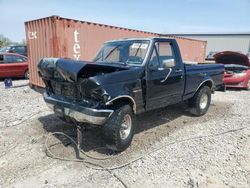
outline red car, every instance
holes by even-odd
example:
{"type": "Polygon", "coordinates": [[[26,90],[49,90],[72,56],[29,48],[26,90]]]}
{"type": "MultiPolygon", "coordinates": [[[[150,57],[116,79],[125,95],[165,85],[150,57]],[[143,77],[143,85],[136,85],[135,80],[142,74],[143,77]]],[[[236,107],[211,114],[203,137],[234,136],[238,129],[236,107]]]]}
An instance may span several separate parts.
{"type": "Polygon", "coordinates": [[[14,77],[24,77],[27,79],[29,78],[29,74],[28,67],[27,57],[18,54],[10,53],[1,53],[0,56],[0,76],[1,78],[14,77]]]}
{"type": "Polygon", "coordinates": [[[231,88],[243,88],[249,90],[250,90],[250,63],[248,58],[249,57],[245,55],[237,52],[227,51],[223,51],[225,52],[221,52],[214,55],[215,61],[216,63],[220,63],[225,65],[224,82],[226,87],[231,88]]]}

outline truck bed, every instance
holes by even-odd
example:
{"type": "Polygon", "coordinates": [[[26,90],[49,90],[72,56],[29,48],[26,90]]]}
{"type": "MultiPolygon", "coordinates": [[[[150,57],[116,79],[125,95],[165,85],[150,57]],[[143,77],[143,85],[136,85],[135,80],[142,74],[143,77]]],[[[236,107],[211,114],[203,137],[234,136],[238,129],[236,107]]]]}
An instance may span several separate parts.
{"type": "Polygon", "coordinates": [[[211,89],[215,90],[223,85],[223,81],[224,65],[220,64],[184,64],[185,69],[186,73],[185,77],[186,82],[184,92],[184,99],[187,98],[188,98],[193,95],[202,83],[203,82],[205,76],[205,80],[213,78],[212,79],[213,83],[213,88],[211,89]]]}

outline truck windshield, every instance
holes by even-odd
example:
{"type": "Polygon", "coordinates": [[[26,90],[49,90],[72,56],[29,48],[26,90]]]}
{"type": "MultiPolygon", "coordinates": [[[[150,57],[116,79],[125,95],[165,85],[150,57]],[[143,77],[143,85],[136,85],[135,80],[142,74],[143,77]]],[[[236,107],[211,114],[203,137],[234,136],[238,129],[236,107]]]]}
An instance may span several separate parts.
{"type": "Polygon", "coordinates": [[[130,65],[141,65],[143,62],[149,47],[149,40],[127,40],[125,41],[118,41],[105,43],[102,47],[93,61],[95,62],[110,63],[121,63],[130,65]]]}

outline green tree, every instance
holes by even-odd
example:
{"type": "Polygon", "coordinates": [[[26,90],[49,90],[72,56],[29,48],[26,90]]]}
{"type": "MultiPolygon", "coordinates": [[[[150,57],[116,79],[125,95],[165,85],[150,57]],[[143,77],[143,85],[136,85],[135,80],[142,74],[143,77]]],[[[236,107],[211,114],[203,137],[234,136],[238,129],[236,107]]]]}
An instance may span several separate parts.
{"type": "Polygon", "coordinates": [[[22,45],[26,45],[26,39],[22,39],[21,43],[20,41],[19,44],[22,45]]]}
{"type": "Polygon", "coordinates": [[[0,47],[7,46],[13,42],[8,38],[1,34],[0,35],[0,47]]]}

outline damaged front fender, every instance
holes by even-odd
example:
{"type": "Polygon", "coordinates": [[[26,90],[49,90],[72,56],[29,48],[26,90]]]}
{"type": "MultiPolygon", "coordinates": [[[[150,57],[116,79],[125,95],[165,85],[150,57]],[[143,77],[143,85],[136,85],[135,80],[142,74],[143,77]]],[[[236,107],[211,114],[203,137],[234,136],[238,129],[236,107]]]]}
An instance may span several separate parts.
{"type": "Polygon", "coordinates": [[[80,80],[80,91],[83,95],[93,99],[96,100],[101,100],[103,103],[104,104],[111,98],[110,96],[103,87],[104,86],[101,86],[95,78],[91,77],[92,78],[84,79],[80,80]]]}

